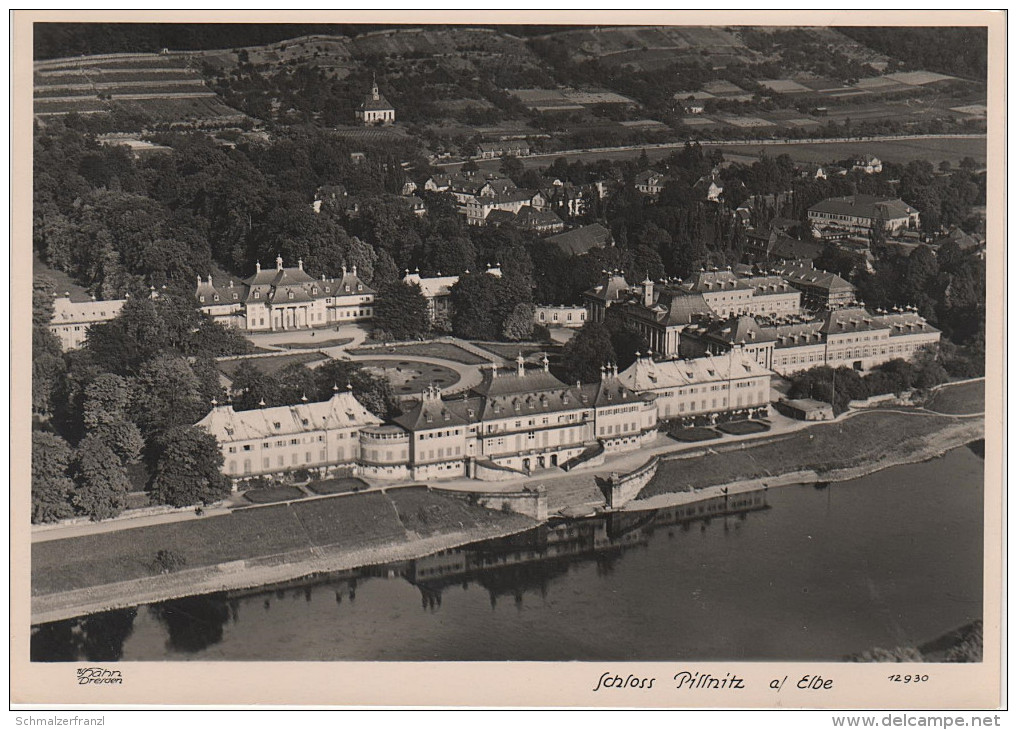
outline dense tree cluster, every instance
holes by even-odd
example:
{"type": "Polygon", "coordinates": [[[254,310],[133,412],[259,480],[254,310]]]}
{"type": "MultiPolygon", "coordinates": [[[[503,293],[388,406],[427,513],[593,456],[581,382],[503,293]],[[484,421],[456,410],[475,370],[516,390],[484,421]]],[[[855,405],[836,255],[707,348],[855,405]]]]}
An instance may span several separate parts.
{"type": "Polygon", "coordinates": [[[790,378],[791,386],[789,393],[790,398],[811,398],[833,404],[837,413],[846,410],[850,400],[863,400],[873,396],[893,393],[898,394],[914,389],[925,390],[945,382],[949,376],[934,352],[929,351],[920,354],[913,362],[900,359],[891,360],[878,366],[865,375],[851,368],[821,366],[797,373],[790,378]]]}

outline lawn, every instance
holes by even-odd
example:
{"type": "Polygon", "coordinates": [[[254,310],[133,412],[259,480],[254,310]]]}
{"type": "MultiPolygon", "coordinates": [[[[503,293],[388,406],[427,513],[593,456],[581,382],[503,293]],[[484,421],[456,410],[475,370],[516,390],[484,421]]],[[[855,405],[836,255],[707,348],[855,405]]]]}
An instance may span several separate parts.
{"type": "Polygon", "coordinates": [[[349,352],[359,355],[391,354],[411,356],[415,355],[443,359],[470,365],[486,364],[488,361],[453,344],[441,342],[433,342],[429,343],[408,343],[394,344],[386,347],[358,348],[349,352]]]}
{"type": "Polygon", "coordinates": [[[268,504],[295,500],[303,498],[307,496],[303,491],[296,487],[279,485],[279,486],[268,487],[248,490],[243,494],[244,498],[255,504],[268,504]]]}
{"type": "Polygon", "coordinates": [[[238,510],[230,514],[32,544],[32,595],[39,595],[156,575],[159,571],[153,566],[158,550],[169,550],[181,557],[188,569],[324,546],[353,549],[407,541],[409,530],[422,535],[455,532],[480,525],[510,524],[524,526],[523,517],[479,507],[449,496],[431,493],[421,489],[402,494],[403,490],[376,492],[238,510]]]}
{"type": "Polygon", "coordinates": [[[960,415],[983,413],[985,409],[985,381],[974,381],[955,385],[944,386],[935,392],[925,406],[929,410],[943,414],[960,415]]]}
{"type": "Polygon", "coordinates": [[[474,345],[506,359],[513,360],[521,353],[524,357],[528,357],[533,354],[552,351],[558,349],[557,347],[539,343],[499,343],[473,342],[474,345]]]}
{"type": "Polygon", "coordinates": [[[719,438],[720,434],[713,429],[701,427],[692,427],[694,428],[676,429],[669,431],[669,436],[679,441],[686,442],[695,442],[709,440],[719,438]]]}
{"type": "Polygon", "coordinates": [[[248,362],[267,375],[271,375],[292,364],[307,364],[319,361],[328,357],[316,352],[306,352],[304,353],[286,354],[268,357],[245,358],[217,361],[217,368],[228,377],[232,378],[242,362],[248,362]]]}
{"type": "Polygon", "coordinates": [[[759,445],[733,444],[726,447],[716,446],[719,451],[694,458],[662,460],[655,476],[639,495],[643,497],[682,491],[691,486],[698,488],[747,479],[771,476],[803,470],[814,470],[820,473],[858,465],[864,459],[876,459],[893,454],[903,454],[923,439],[951,422],[949,418],[884,411],[873,411],[859,414],[839,422],[817,426],[782,437],[774,437],[759,445]]]}
{"type": "Polygon", "coordinates": [[[342,477],[309,482],[307,487],[316,494],[321,495],[326,495],[356,492],[365,488],[369,485],[359,478],[351,477],[342,477]]]}
{"type": "Polygon", "coordinates": [[[761,433],[769,430],[769,425],[757,421],[747,420],[745,421],[738,421],[721,424],[717,426],[717,429],[725,433],[733,435],[744,435],[756,433],[761,433]]]}
{"type": "Polygon", "coordinates": [[[287,343],[280,343],[278,347],[289,349],[296,349],[325,348],[341,346],[348,344],[353,341],[353,338],[335,338],[318,341],[314,341],[287,343]]]}

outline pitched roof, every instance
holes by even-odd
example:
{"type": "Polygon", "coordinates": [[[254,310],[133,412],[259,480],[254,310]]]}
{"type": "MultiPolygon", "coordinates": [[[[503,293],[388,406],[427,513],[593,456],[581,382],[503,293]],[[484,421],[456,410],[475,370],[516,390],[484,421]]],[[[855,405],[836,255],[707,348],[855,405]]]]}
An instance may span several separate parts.
{"type": "Polygon", "coordinates": [[[574,255],[580,255],[586,253],[594,248],[602,248],[612,245],[612,236],[610,230],[598,223],[585,226],[548,237],[545,241],[555,244],[566,253],[574,255]]]}
{"type": "Polygon", "coordinates": [[[627,369],[618,375],[619,380],[628,388],[638,393],[666,388],[755,377],[767,377],[771,374],[753,358],[745,355],[739,351],[732,351],[730,354],[657,362],[648,357],[641,357],[627,369]]]}
{"type": "Polygon", "coordinates": [[[887,220],[907,217],[918,212],[898,198],[893,199],[867,195],[856,195],[825,199],[810,207],[809,212],[848,216],[873,219],[881,218],[887,220]]]}
{"type": "Polygon", "coordinates": [[[785,265],[776,267],[775,272],[783,277],[794,286],[823,289],[832,292],[854,291],[854,286],[843,278],[835,274],[814,268],[801,262],[789,262],[785,265]]]}
{"type": "Polygon", "coordinates": [[[220,443],[259,439],[329,429],[357,428],[368,425],[377,425],[383,421],[362,406],[350,390],[338,390],[329,400],[289,406],[281,406],[236,412],[230,404],[216,406],[203,418],[196,425],[213,435],[220,443]]]}
{"type": "Polygon", "coordinates": [[[681,284],[681,289],[690,293],[707,293],[730,290],[740,290],[753,289],[751,285],[747,284],[730,270],[719,270],[717,271],[702,271],[694,273],[681,284]]]}
{"type": "MultiPolygon", "coordinates": [[[[603,301],[617,302],[628,293],[630,287],[625,279],[623,274],[617,271],[605,272],[601,282],[585,292],[584,296],[603,301]]],[[[553,236],[546,239],[550,241],[558,236],[553,236]]]]}
{"type": "Polygon", "coordinates": [[[402,281],[406,283],[418,284],[424,297],[429,299],[440,296],[446,296],[450,294],[450,290],[459,280],[459,276],[448,276],[420,277],[419,270],[412,274],[407,271],[402,281]]]}

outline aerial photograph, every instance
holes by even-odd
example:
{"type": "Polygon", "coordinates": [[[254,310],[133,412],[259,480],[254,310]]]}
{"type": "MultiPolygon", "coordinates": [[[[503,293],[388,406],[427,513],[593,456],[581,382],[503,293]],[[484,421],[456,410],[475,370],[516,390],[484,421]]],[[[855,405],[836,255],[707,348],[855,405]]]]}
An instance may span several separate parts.
{"type": "Polygon", "coordinates": [[[985,580],[986,451],[987,249],[987,233],[988,27],[35,22],[32,33],[31,621],[30,660],[124,667],[116,662],[982,662],[985,580]]]}

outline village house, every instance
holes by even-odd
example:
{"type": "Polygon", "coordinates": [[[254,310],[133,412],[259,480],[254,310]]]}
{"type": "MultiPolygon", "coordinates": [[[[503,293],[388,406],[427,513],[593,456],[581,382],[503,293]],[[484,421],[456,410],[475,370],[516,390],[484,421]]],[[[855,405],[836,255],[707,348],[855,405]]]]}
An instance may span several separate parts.
{"type": "Polygon", "coordinates": [[[528,156],[530,153],[529,143],[524,140],[506,140],[508,141],[490,142],[481,143],[478,147],[480,159],[495,159],[508,156],[517,157],[528,156]]]}
{"type": "Polygon", "coordinates": [[[867,233],[877,226],[881,226],[884,231],[891,232],[905,227],[918,228],[920,220],[919,212],[899,199],[884,198],[868,195],[854,195],[823,200],[808,209],[808,218],[813,227],[839,229],[854,232],[867,233]]]}
{"type": "Polygon", "coordinates": [[[551,210],[539,210],[531,206],[527,205],[520,208],[517,213],[507,210],[494,210],[489,213],[485,221],[485,225],[499,225],[508,223],[525,230],[529,230],[543,235],[555,233],[565,230],[565,222],[551,210]]]}
{"type": "Polygon", "coordinates": [[[769,410],[771,373],[753,359],[736,350],[720,357],[708,356],[689,359],[679,359],[656,361],[648,354],[639,354],[635,362],[618,376],[620,382],[637,394],[654,397],[658,419],[662,421],[678,420],[684,426],[710,424],[731,419],[767,417],[769,410]]]}
{"type": "Polygon", "coordinates": [[[373,82],[371,91],[358,108],[356,112],[357,119],[364,125],[393,124],[396,118],[396,113],[394,108],[380,92],[376,78],[373,82]]]}
{"type": "Polygon", "coordinates": [[[66,351],[80,347],[84,342],[89,328],[93,325],[110,321],[116,317],[126,303],[128,299],[104,300],[90,299],[76,302],[72,301],[68,292],[61,297],[55,297],[53,303],[54,310],[49,327],[50,331],[59,339],[62,349],[66,351]]]}
{"type": "Polygon", "coordinates": [[[305,272],[302,259],[296,267],[284,268],[282,256],[276,258],[276,268],[263,270],[258,262],[255,275],[238,283],[214,284],[211,274],[205,281],[198,277],[195,297],[199,308],[218,322],[251,332],[305,329],[368,320],[373,317],[375,291],[367,286],[358,276],[356,266],[349,270],[343,265],[341,277],[316,279],[305,272]]]}
{"type": "Polygon", "coordinates": [[[701,178],[693,185],[692,192],[697,198],[711,202],[720,202],[723,198],[724,187],[722,182],[716,174],[711,174],[701,178]]]}
{"type": "Polygon", "coordinates": [[[655,197],[661,193],[668,181],[667,175],[651,170],[646,170],[636,175],[634,182],[635,189],[645,195],[655,197]]]}
{"type": "Polygon", "coordinates": [[[466,202],[466,209],[467,225],[485,226],[487,217],[492,211],[499,210],[518,214],[523,207],[528,206],[540,211],[544,210],[547,202],[539,191],[516,189],[504,193],[489,195],[479,195],[466,202]]]}
{"type": "Polygon", "coordinates": [[[872,155],[864,154],[866,155],[860,155],[852,159],[851,165],[851,169],[855,171],[860,171],[866,174],[874,174],[882,172],[883,166],[879,158],[872,155]]]}

